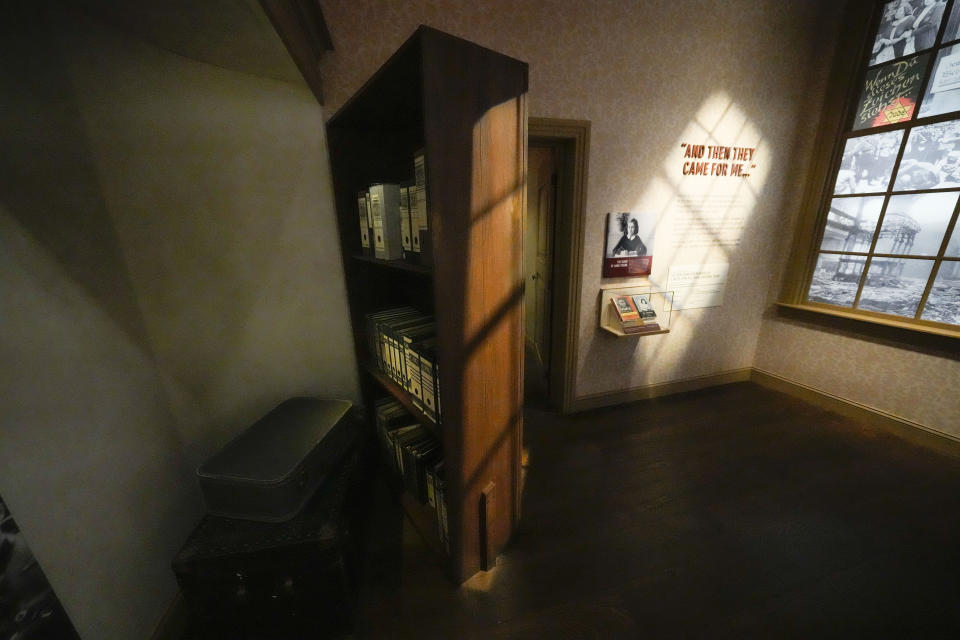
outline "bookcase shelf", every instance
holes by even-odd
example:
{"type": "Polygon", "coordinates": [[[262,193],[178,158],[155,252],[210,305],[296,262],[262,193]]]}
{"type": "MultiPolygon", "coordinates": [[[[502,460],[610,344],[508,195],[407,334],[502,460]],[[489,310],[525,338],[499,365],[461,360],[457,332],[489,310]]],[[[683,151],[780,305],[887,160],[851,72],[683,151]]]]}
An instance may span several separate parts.
{"type": "Polygon", "coordinates": [[[365,371],[391,395],[402,404],[413,417],[431,431],[439,440],[443,441],[443,434],[442,427],[435,422],[415,405],[409,393],[393,380],[374,366],[366,363],[363,367],[365,371]]]}
{"type": "Polygon", "coordinates": [[[395,487],[399,494],[404,511],[414,528],[432,551],[445,559],[450,559],[443,546],[438,533],[435,511],[428,505],[424,505],[408,492],[400,488],[395,487]]]}
{"type": "MultiPolygon", "coordinates": [[[[422,25],[327,123],[327,137],[349,307],[364,402],[371,417],[377,398],[392,395],[420,422],[442,439],[450,552],[445,557],[450,577],[458,584],[492,563],[515,529],[519,516],[523,362],[522,289],[523,285],[522,232],[526,162],[526,97],[528,74],[527,64],[422,25]],[[415,408],[407,391],[369,363],[366,314],[407,305],[434,317],[443,424],[440,428],[415,408]],[[423,237],[419,264],[381,260],[362,254],[356,194],[374,183],[401,183],[414,178],[414,155],[420,149],[426,158],[427,232],[423,237]]],[[[419,532],[439,546],[434,512],[403,491],[400,502],[419,532]]]]}
{"type": "Polygon", "coordinates": [[[419,274],[425,276],[432,276],[432,269],[426,266],[397,260],[386,260],[364,255],[356,254],[352,256],[354,260],[378,266],[387,269],[394,269],[419,274]]]}
{"type": "Polygon", "coordinates": [[[599,294],[599,320],[598,325],[600,329],[618,337],[639,337],[669,333],[672,314],[673,291],[662,291],[652,287],[648,280],[644,279],[632,284],[613,284],[601,286],[599,294]],[[656,319],[658,328],[654,330],[646,330],[630,333],[624,331],[616,312],[611,304],[612,296],[632,296],[641,295],[647,297],[657,315],[656,319]]]}

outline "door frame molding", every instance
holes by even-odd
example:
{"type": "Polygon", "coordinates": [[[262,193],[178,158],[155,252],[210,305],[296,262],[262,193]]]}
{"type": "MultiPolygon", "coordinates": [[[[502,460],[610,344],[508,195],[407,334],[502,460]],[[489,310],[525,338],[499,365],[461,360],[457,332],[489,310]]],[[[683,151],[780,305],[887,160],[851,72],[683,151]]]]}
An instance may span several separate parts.
{"type": "Polygon", "coordinates": [[[565,414],[574,411],[576,376],[578,361],[577,348],[580,330],[581,288],[582,262],[584,238],[586,193],[590,131],[590,121],[582,120],[530,117],[528,121],[528,143],[539,143],[559,147],[562,152],[554,230],[551,295],[550,386],[550,404],[565,414]]]}

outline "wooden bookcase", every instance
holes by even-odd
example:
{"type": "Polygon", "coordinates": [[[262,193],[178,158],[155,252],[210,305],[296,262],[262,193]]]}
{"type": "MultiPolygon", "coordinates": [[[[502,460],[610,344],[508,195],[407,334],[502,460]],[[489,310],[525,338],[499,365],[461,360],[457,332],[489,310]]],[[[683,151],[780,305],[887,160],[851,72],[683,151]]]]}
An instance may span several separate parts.
{"type": "MultiPolygon", "coordinates": [[[[527,64],[423,25],[326,124],[339,228],[356,352],[360,366],[364,401],[372,412],[374,399],[390,393],[411,406],[404,390],[379,373],[366,344],[364,314],[405,304],[436,316],[442,425],[434,428],[443,443],[446,465],[450,576],[458,583],[492,564],[516,526],[519,510],[523,362],[523,311],[522,230],[526,160],[526,106],[527,64]],[[356,194],[375,182],[398,182],[413,179],[415,150],[426,150],[429,229],[420,264],[381,261],[361,255],[356,194]]],[[[400,496],[410,520],[430,539],[432,511],[422,507],[409,495],[400,496]]]]}

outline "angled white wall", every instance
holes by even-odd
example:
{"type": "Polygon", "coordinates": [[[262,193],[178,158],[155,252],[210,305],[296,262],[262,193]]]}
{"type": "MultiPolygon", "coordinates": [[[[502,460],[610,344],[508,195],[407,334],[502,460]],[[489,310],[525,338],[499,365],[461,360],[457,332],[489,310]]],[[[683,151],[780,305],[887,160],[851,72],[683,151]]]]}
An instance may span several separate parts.
{"type": "MultiPolygon", "coordinates": [[[[81,12],[44,2],[12,10],[2,29],[0,83],[0,140],[4,149],[0,171],[0,490],[83,639],[147,638],[177,591],[169,563],[202,512],[194,474],[195,464],[285,397],[304,394],[357,398],[357,384],[325,148],[322,110],[304,84],[202,62],[164,49],[81,12]]],[[[271,48],[283,47],[261,14],[271,48]]],[[[242,18],[256,3],[237,2],[242,18]]]]}

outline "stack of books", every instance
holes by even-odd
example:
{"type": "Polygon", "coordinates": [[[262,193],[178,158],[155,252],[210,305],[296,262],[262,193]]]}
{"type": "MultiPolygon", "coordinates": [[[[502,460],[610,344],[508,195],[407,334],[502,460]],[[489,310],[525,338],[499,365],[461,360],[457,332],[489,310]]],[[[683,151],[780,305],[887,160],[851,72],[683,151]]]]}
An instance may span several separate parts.
{"type": "Polygon", "coordinates": [[[423,257],[423,249],[429,235],[429,213],[426,189],[426,164],[423,150],[415,152],[413,165],[414,179],[398,183],[373,183],[367,189],[357,193],[361,247],[362,254],[384,260],[402,260],[419,264],[428,262],[423,257]]]}
{"type": "Polygon", "coordinates": [[[623,333],[629,334],[659,331],[661,328],[658,322],[657,315],[651,303],[649,294],[636,294],[632,295],[614,295],[611,299],[611,303],[615,309],[616,315],[620,322],[620,328],[623,333]]]}
{"type": "Polygon", "coordinates": [[[437,345],[435,320],[433,316],[423,314],[411,307],[401,307],[373,313],[366,315],[370,352],[380,371],[391,378],[410,394],[412,403],[437,424],[441,424],[441,412],[436,351],[437,345]]]}
{"type": "Polygon", "coordinates": [[[439,537],[445,548],[449,549],[449,537],[446,504],[446,483],[444,473],[444,461],[441,443],[430,431],[412,417],[397,400],[387,397],[376,402],[376,431],[385,462],[402,484],[405,490],[423,504],[428,505],[435,510],[439,537]]]}

